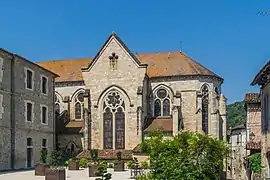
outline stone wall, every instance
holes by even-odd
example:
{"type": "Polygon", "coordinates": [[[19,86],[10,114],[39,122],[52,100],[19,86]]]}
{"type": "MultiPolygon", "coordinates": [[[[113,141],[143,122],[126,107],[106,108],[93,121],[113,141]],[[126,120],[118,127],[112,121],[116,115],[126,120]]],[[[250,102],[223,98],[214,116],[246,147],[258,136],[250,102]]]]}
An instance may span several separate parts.
{"type": "Polygon", "coordinates": [[[114,88],[119,90],[123,96],[125,103],[125,121],[126,129],[125,138],[126,136],[125,145],[125,149],[133,149],[141,140],[141,129],[138,130],[139,133],[137,133],[137,108],[143,106],[142,101],[142,97],[137,95],[137,90],[139,86],[143,87],[144,77],[145,79],[146,67],[140,67],[128,53],[113,36],[108,42],[104,49],[101,51],[100,55],[94,63],[90,66],[88,70],[83,72],[83,75],[86,89],[90,89],[91,103],[92,103],[91,110],[91,127],[92,125],[91,133],[92,139],[91,143],[93,148],[103,149],[103,125],[102,121],[103,117],[103,99],[106,94],[109,90],[114,88]],[[118,56],[117,69],[113,71],[110,67],[109,59],[108,57],[112,55],[113,52],[118,56]]]}
{"type": "Polygon", "coordinates": [[[255,135],[255,139],[253,140],[257,142],[261,140],[261,104],[259,103],[247,103],[247,126],[248,132],[253,132],[255,135]]]}
{"type": "Polygon", "coordinates": [[[0,170],[12,169],[11,157],[14,152],[14,167],[16,169],[26,168],[26,160],[27,138],[32,138],[33,142],[33,158],[32,168],[35,162],[39,161],[39,152],[41,147],[42,139],[47,139],[47,146],[49,150],[53,150],[54,140],[54,81],[53,82],[54,75],[51,73],[24,59],[16,55],[12,56],[10,53],[4,52],[0,52],[0,57],[4,58],[3,68],[3,80],[5,81],[0,82],[0,95],[3,95],[4,112],[3,117],[0,121],[0,134],[1,132],[0,141],[0,170]],[[29,90],[25,88],[25,68],[29,68],[34,72],[33,77],[33,90],[29,90]],[[30,101],[34,103],[33,114],[33,122],[26,122],[25,113],[25,101],[30,101]],[[48,107],[48,112],[47,125],[41,124],[41,105],[44,105],[48,107]],[[41,75],[48,78],[48,90],[46,95],[41,93],[41,75]],[[12,141],[13,143],[14,150],[13,152],[11,148],[12,141]],[[11,131],[13,126],[14,130],[12,135],[11,131]],[[11,87],[13,87],[13,92],[11,92],[11,87]]]}

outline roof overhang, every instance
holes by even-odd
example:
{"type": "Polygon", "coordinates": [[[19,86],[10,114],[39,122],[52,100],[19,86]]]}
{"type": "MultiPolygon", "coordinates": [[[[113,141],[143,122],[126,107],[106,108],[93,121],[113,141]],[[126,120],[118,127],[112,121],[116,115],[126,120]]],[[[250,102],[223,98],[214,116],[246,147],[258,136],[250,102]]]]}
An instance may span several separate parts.
{"type": "Polygon", "coordinates": [[[264,66],[257,74],[251,84],[253,86],[258,84],[259,85],[263,85],[269,82],[270,80],[270,61],[268,61],[264,66]]]}

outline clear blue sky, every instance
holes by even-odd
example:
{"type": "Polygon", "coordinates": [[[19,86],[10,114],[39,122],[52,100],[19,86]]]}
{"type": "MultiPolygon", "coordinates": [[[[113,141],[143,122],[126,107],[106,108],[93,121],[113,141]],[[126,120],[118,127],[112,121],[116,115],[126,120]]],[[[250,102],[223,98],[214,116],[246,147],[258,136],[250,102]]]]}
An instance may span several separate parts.
{"type": "Polygon", "coordinates": [[[220,0],[161,0],[138,0],[134,1],[126,0],[49,0],[10,0],[1,2],[0,25],[0,46],[8,50],[34,61],[43,61],[47,60],[94,56],[112,31],[115,31],[133,52],[144,53],[163,51],[179,51],[182,43],[182,51],[224,78],[223,92],[227,97],[229,103],[243,99],[245,92],[253,92],[259,90],[249,85],[255,75],[270,58],[270,15],[257,15],[259,11],[270,11],[270,0],[228,0],[224,1],[220,0]]]}

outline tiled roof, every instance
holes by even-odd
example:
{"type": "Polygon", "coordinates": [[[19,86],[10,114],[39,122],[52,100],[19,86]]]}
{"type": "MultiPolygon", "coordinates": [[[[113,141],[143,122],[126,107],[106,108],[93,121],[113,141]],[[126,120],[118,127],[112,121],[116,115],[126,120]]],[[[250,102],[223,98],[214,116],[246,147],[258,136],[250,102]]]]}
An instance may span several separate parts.
{"type": "MultiPolygon", "coordinates": [[[[211,76],[223,79],[197,62],[193,60],[184,54],[180,52],[163,52],[161,53],[142,54],[134,55],[143,63],[148,64],[147,70],[147,74],[150,78],[152,77],[175,76],[182,75],[180,76],[194,75],[211,76]]],[[[37,64],[53,72],[57,73],[60,77],[56,78],[56,82],[73,81],[83,81],[82,72],[80,68],[87,67],[89,63],[94,59],[92,58],[79,58],[81,59],[58,60],[43,62],[38,62],[37,64]]]]}
{"type": "Polygon", "coordinates": [[[261,102],[260,95],[259,93],[246,93],[245,96],[244,101],[250,103],[256,103],[261,102]]]}
{"type": "Polygon", "coordinates": [[[157,130],[162,130],[164,132],[172,132],[173,130],[173,122],[172,118],[155,118],[157,119],[153,119],[150,123],[145,130],[147,132],[149,132],[157,130]]]}
{"type": "Polygon", "coordinates": [[[261,148],[261,142],[249,141],[246,145],[246,149],[249,150],[260,150],[261,148]]]}
{"type": "Polygon", "coordinates": [[[196,75],[207,76],[211,76],[216,77],[223,81],[223,79],[197,62],[193,60],[184,54],[180,52],[166,52],[160,53],[142,54],[134,55],[128,48],[122,40],[114,33],[112,33],[94,58],[87,58],[77,59],[63,60],[42,62],[36,63],[43,67],[60,75],[60,77],[56,79],[56,82],[71,81],[83,81],[82,73],[82,69],[87,70],[88,65],[92,64],[91,62],[97,61],[101,53],[102,49],[104,49],[107,43],[109,43],[110,39],[115,38],[129,54],[140,66],[148,65],[147,70],[147,75],[150,77],[176,76],[188,76],[196,75]]]}

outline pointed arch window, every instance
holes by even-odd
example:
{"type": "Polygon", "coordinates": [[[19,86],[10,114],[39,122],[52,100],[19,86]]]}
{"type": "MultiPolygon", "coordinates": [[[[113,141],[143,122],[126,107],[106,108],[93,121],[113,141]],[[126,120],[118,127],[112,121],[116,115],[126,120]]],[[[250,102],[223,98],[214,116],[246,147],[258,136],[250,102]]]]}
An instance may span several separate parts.
{"type": "Polygon", "coordinates": [[[207,135],[208,131],[208,114],[209,98],[209,91],[207,86],[205,84],[202,89],[202,127],[203,133],[204,131],[207,135]]]}
{"type": "Polygon", "coordinates": [[[161,88],[155,93],[154,98],[154,116],[169,116],[171,112],[171,103],[170,96],[167,90],[163,88],[161,88]]]}
{"type": "Polygon", "coordinates": [[[60,101],[57,95],[55,95],[55,112],[59,114],[60,114],[60,101]]]}
{"type": "Polygon", "coordinates": [[[104,149],[113,149],[113,135],[115,140],[114,145],[115,143],[115,149],[125,149],[125,104],[121,94],[117,90],[113,90],[108,93],[108,94],[105,99],[103,106],[104,111],[103,112],[103,143],[104,149]],[[115,130],[114,135],[113,133],[113,126],[115,130]]]}
{"type": "Polygon", "coordinates": [[[75,99],[75,109],[74,107],[75,111],[75,119],[77,120],[81,120],[83,116],[83,110],[84,106],[83,108],[84,97],[84,93],[82,92],[78,93],[78,94],[75,99]]]}

